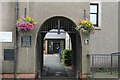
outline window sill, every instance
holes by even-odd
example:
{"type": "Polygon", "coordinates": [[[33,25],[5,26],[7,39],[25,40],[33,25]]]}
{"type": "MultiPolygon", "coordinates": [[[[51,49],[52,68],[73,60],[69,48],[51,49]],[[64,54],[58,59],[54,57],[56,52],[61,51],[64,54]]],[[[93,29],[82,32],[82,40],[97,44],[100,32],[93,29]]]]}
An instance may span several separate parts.
{"type": "Polygon", "coordinates": [[[95,27],[95,30],[101,30],[101,27],[95,27]]]}

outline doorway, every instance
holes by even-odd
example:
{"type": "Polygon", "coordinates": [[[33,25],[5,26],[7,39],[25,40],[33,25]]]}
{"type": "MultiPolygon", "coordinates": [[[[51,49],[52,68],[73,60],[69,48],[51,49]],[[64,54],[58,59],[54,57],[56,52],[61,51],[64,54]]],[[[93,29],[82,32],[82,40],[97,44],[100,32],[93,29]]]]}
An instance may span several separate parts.
{"type": "MultiPolygon", "coordinates": [[[[43,42],[44,38],[47,33],[48,32],[53,29],[57,29],[58,31],[58,35],[59,33],[59,29],[63,29],[64,30],[68,33],[71,38],[72,48],[73,57],[72,58],[72,70],[75,74],[74,78],[76,76],[78,71],[81,72],[81,54],[82,56],[81,51],[82,53],[81,49],[82,51],[81,47],[82,49],[81,45],[81,41],[79,33],[75,30],[76,24],[75,26],[74,22],[69,19],[65,17],[57,16],[58,17],[53,17],[45,21],[42,25],[40,30],[38,34],[37,47],[37,71],[40,77],[42,77],[42,74],[44,73],[42,73],[44,69],[44,57],[45,59],[43,52],[44,52],[43,47],[43,42]]],[[[53,43],[53,49],[54,53],[58,53],[58,52],[60,48],[60,43],[56,42],[57,43],[53,43]]],[[[52,60],[52,57],[51,58],[52,60]]]]}
{"type": "Polygon", "coordinates": [[[44,38],[46,39],[44,44],[45,46],[45,50],[44,48],[45,52],[44,50],[45,53],[43,54],[52,54],[57,53],[55,54],[59,53],[60,50],[64,50],[65,48],[65,40],[63,39],[56,39],[58,38],[54,39],[48,39],[44,38]]]}
{"type": "Polygon", "coordinates": [[[60,43],[53,43],[53,50],[54,52],[52,53],[58,53],[60,48],[60,43]]]}

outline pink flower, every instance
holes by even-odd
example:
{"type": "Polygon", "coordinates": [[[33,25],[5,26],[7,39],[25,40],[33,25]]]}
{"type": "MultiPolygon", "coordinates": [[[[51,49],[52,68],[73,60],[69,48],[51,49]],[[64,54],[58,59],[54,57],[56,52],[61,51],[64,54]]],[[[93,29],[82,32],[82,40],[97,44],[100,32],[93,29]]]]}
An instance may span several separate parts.
{"type": "Polygon", "coordinates": [[[33,27],[28,28],[31,30],[32,30],[35,28],[33,27]]]}
{"type": "Polygon", "coordinates": [[[85,18],[85,20],[90,20],[87,18],[85,18]]]}
{"type": "Polygon", "coordinates": [[[15,24],[15,25],[19,25],[17,24],[19,23],[15,24]]]}
{"type": "Polygon", "coordinates": [[[21,18],[24,18],[24,16],[21,16],[21,18]]]}
{"type": "Polygon", "coordinates": [[[91,22],[89,23],[93,25],[91,22]]]}
{"type": "Polygon", "coordinates": [[[84,31],[84,28],[81,28],[81,31],[84,31]]]}
{"type": "Polygon", "coordinates": [[[28,25],[32,25],[34,24],[30,24],[28,25]]]}
{"type": "Polygon", "coordinates": [[[17,29],[20,30],[22,28],[20,27],[17,29]]]}
{"type": "Polygon", "coordinates": [[[92,33],[95,34],[97,32],[95,31],[92,33]]]}
{"type": "Polygon", "coordinates": [[[80,23],[82,20],[79,20],[80,23]]]}
{"type": "Polygon", "coordinates": [[[30,23],[26,23],[25,22],[21,23],[18,27],[18,30],[25,30],[26,31],[35,29],[33,28],[35,27],[31,27],[34,25],[30,23]]]}
{"type": "Polygon", "coordinates": [[[95,27],[91,27],[94,29],[95,29],[95,27]]]}
{"type": "Polygon", "coordinates": [[[26,27],[23,27],[24,30],[27,31],[26,27]]]}
{"type": "Polygon", "coordinates": [[[86,32],[86,30],[83,30],[83,32],[86,32]]]}
{"type": "Polygon", "coordinates": [[[83,20],[77,20],[77,22],[81,22],[83,20]]]}

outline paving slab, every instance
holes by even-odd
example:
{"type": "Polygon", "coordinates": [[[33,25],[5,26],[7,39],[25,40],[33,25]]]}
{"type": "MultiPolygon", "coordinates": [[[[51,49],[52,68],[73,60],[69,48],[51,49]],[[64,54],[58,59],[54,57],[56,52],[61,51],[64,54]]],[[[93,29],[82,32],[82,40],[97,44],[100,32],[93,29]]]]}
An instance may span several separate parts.
{"type": "Polygon", "coordinates": [[[54,55],[49,54],[51,55],[44,55],[44,66],[48,68],[46,75],[46,77],[68,77],[64,67],[60,61],[59,56],[57,55],[52,54],[54,55]]]}

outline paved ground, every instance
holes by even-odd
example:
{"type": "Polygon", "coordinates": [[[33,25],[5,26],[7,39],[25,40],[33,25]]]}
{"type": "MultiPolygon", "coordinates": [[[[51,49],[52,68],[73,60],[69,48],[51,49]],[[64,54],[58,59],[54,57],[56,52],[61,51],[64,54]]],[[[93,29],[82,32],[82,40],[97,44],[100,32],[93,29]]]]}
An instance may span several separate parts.
{"type": "Polygon", "coordinates": [[[66,80],[74,80],[74,78],[75,80],[74,75],[71,68],[64,67],[62,63],[60,62],[59,55],[53,55],[49,54],[51,55],[44,55],[44,66],[45,66],[43,70],[43,78],[49,78],[56,79],[57,78],[61,80],[65,79],[66,80]]]}
{"type": "MultiPolygon", "coordinates": [[[[95,73],[94,74],[94,78],[115,78],[113,79],[118,78],[118,75],[111,74],[110,72],[99,73],[97,72],[95,73]]],[[[92,76],[93,75],[89,76],[92,77],[92,76]]]]}
{"type": "Polygon", "coordinates": [[[74,76],[72,70],[69,68],[64,67],[62,63],[61,63],[58,55],[44,55],[44,66],[45,66],[43,70],[43,76],[41,80],[76,80],[78,79],[74,79],[76,78],[72,76],[74,76]]]}
{"type": "Polygon", "coordinates": [[[47,70],[46,71],[46,77],[67,77],[67,74],[64,67],[60,62],[59,57],[58,55],[44,55],[44,64],[47,70]]]}

